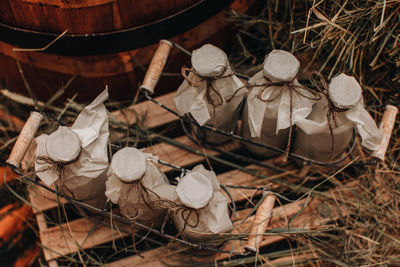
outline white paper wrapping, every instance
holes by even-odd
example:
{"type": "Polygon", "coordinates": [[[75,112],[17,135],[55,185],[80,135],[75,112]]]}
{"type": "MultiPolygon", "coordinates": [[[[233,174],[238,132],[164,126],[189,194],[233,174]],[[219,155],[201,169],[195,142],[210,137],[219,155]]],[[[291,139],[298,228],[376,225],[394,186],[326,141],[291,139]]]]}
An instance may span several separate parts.
{"type": "MultiPolygon", "coordinates": [[[[290,119],[290,93],[287,87],[282,89],[276,86],[266,88],[261,96],[262,100],[270,100],[276,97],[280,90],[282,90],[281,95],[271,102],[264,102],[256,97],[259,92],[264,87],[256,87],[250,91],[247,102],[248,110],[249,111],[248,118],[249,126],[252,137],[260,137],[264,123],[268,124],[268,120],[276,117],[276,124],[272,126],[276,135],[279,131],[283,129],[289,128],[291,124],[290,119]]],[[[311,113],[312,106],[316,100],[308,99],[316,97],[307,91],[308,90],[296,88],[299,91],[304,95],[310,98],[306,98],[294,92],[292,94],[292,126],[296,122],[305,118],[311,113]]],[[[258,85],[267,83],[267,81],[264,77],[264,71],[260,71],[249,80],[249,84],[254,84],[258,85]]],[[[300,86],[298,81],[294,80],[294,85],[300,86]]]]}
{"type": "MultiPolygon", "coordinates": [[[[197,165],[192,171],[192,173],[196,173],[204,175],[210,179],[214,191],[210,200],[204,208],[197,209],[199,216],[199,223],[195,228],[187,224],[183,233],[183,237],[189,239],[199,241],[207,239],[216,234],[228,232],[232,230],[233,226],[229,216],[228,207],[228,202],[226,198],[220,190],[219,183],[217,178],[214,172],[206,170],[202,165],[197,165]]],[[[169,185],[171,186],[158,187],[156,190],[160,197],[173,201],[179,204],[183,204],[180,200],[178,195],[174,189],[176,186],[169,185]]],[[[182,210],[173,215],[173,219],[179,232],[184,228],[184,221],[181,215],[182,210]]],[[[196,224],[197,217],[193,212],[189,219],[189,224],[193,225],[196,224]]]]}
{"type": "MultiPolygon", "coordinates": [[[[215,115],[214,108],[207,100],[206,94],[207,82],[196,74],[189,72],[188,79],[194,83],[192,85],[185,79],[178,89],[174,99],[175,107],[179,115],[191,114],[196,121],[201,125],[210,125],[222,130],[228,131],[232,130],[235,120],[235,114],[240,103],[247,92],[247,90],[244,85],[235,75],[231,75],[232,71],[226,58],[223,64],[226,65],[225,71],[218,77],[226,77],[217,79],[212,82],[212,86],[219,92],[223,99],[222,105],[215,107],[215,115]]],[[[227,139],[220,135],[217,136],[207,133],[210,137],[205,140],[214,143],[221,143],[227,139]]],[[[216,64],[214,70],[207,70],[209,73],[214,74],[220,72],[223,66],[216,64]]],[[[215,103],[219,103],[220,99],[216,93],[210,90],[210,95],[215,103]]],[[[214,52],[221,56],[221,51],[216,47],[207,51],[214,52]]],[[[208,75],[208,77],[217,77],[218,75],[208,75]]],[[[202,62],[198,57],[196,60],[202,62]]]]}
{"type": "MultiPolygon", "coordinates": [[[[107,142],[109,134],[108,125],[108,113],[103,102],[108,99],[108,90],[106,89],[90,104],[82,110],[75,122],[71,128],[78,136],[81,142],[81,152],[79,158],[74,162],[65,166],[63,174],[64,179],[62,187],[59,183],[59,188],[67,188],[69,189],[62,192],[81,201],[95,200],[90,202],[100,204],[105,199],[104,195],[105,187],[105,173],[108,167],[107,142]]],[[[50,185],[56,182],[61,183],[58,179],[60,175],[55,171],[50,170],[37,173],[38,176],[45,184],[50,185]]],[[[43,156],[47,157],[46,142],[48,135],[44,134],[36,138],[37,146],[36,157],[43,156]]],[[[41,164],[35,163],[35,171],[44,170],[49,167],[47,164],[41,164]]]]}
{"type": "MultiPolygon", "coordinates": [[[[115,175],[111,165],[107,174],[108,178],[106,182],[106,190],[105,194],[112,203],[119,205],[121,214],[128,218],[129,218],[135,215],[137,211],[137,206],[141,211],[142,215],[136,220],[150,226],[158,226],[162,221],[165,214],[165,210],[147,206],[140,198],[141,197],[135,189],[135,183],[125,183],[121,182],[120,178],[115,175]]],[[[152,193],[156,187],[169,184],[169,183],[165,175],[154,165],[153,161],[157,160],[157,157],[147,153],[144,153],[146,160],[146,169],[144,175],[140,180],[143,184],[145,188],[149,189],[152,202],[158,198],[152,193]]],[[[135,162],[131,163],[135,165],[135,162]]]]}
{"type": "Polygon", "coordinates": [[[331,137],[328,122],[326,115],[327,111],[327,102],[324,97],[314,107],[313,111],[306,119],[296,122],[299,131],[297,131],[294,146],[294,153],[306,156],[313,159],[321,161],[329,161],[339,157],[346,151],[352,138],[353,132],[355,126],[362,139],[362,145],[371,150],[377,150],[382,138],[382,133],[369,113],[365,110],[362,98],[348,111],[336,113],[336,119],[339,126],[335,128],[332,121],[334,141],[334,149],[331,157],[331,137]]]}
{"type": "Polygon", "coordinates": [[[352,109],[346,112],[346,118],[353,123],[353,124],[357,129],[358,134],[362,137],[362,145],[369,150],[374,151],[378,149],[383,137],[383,132],[377,126],[375,121],[365,108],[362,99],[352,109]]]}
{"type": "MultiPolygon", "coordinates": [[[[155,166],[153,162],[158,160],[158,157],[151,155],[153,154],[145,153],[144,154],[146,157],[146,170],[144,175],[141,179],[144,185],[151,190],[160,185],[169,184],[167,179],[163,173],[155,166]]],[[[109,169],[107,174],[108,178],[106,182],[106,189],[105,193],[108,199],[114,204],[118,204],[121,194],[121,189],[123,185],[121,181],[113,172],[112,168],[109,169]]]]}
{"type": "MultiPolygon", "coordinates": [[[[185,80],[178,89],[174,99],[174,101],[177,111],[181,115],[188,114],[190,113],[197,122],[201,125],[209,124],[214,126],[214,120],[217,127],[220,125],[228,124],[229,118],[233,118],[236,110],[246,92],[246,88],[242,88],[228,104],[226,100],[230,99],[235,92],[245,85],[234,75],[229,77],[218,79],[212,83],[214,88],[220,93],[224,100],[223,106],[216,107],[216,117],[214,113],[213,105],[209,104],[206,98],[207,81],[199,81],[198,86],[194,87],[190,86],[187,80],[185,80]],[[228,118],[224,118],[224,116],[218,116],[222,111],[228,118]]],[[[221,76],[226,76],[233,72],[232,71],[229,66],[221,76]]],[[[211,96],[217,103],[219,99],[215,92],[211,92],[211,96]]],[[[190,80],[195,80],[195,74],[191,73],[188,76],[190,80]]]]}
{"type": "MultiPolygon", "coordinates": [[[[290,93],[288,88],[280,88],[276,86],[271,86],[264,90],[260,98],[273,101],[269,102],[263,102],[257,96],[260,90],[262,90],[266,87],[253,87],[250,91],[244,108],[243,117],[243,122],[242,135],[246,138],[253,138],[255,141],[283,149],[285,149],[287,143],[290,124],[290,93]]],[[[310,114],[315,100],[311,99],[316,97],[307,91],[308,90],[296,88],[300,93],[308,97],[307,98],[300,95],[295,92],[292,93],[292,124],[302,120],[310,114]]],[[[262,85],[268,83],[264,76],[264,69],[255,74],[249,81],[249,85],[262,85]]],[[[244,143],[246,147],[253,152],[262,155],[271,155],[274,153],[265,149],[244,143]]],[[[297,80],[294,80],[294,85],[300,86],[297,80]]]]}

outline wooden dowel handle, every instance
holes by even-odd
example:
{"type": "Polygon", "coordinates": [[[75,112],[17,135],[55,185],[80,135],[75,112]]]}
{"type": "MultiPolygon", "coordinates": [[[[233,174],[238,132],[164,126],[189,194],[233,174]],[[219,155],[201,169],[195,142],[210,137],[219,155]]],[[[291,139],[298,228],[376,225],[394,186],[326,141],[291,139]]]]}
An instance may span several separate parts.
{"type": "Polygon", "coordinates": [[[381,160],[382,161],[384,161],[386,152],[391,138],[395,122],[396,116],[398,112],[398,108],[392,105],[387,105],[381,121],[380,128],[381,128],[383,132],[383,136],[382,141],[378,149],[372,153],[372,156],[381,160]]]}
{"type": "Polygon", "coordinates": [[[274,194],[268,194],[265,198],[261,204],[260,204],[254,217],[248,240],[247,245],[245,245],[245,249],[253,252],[258,252],[259,247],[261,242],[263,238],[262,234],[265,233],[271,217],[275,202],[276,198],[274,194]]]}
{"type": "Polygon", "coordinates": [[[172,46],[173,46],[171,42],[166,40],[161,40],[157,49],[152,59],[148,69],[145,75],[143,83],[140,88],[140,89],[144,89],[148,91],[150,94],[154,94],[154,89],[159,79],[168,58],[170,50],[171,50],[172,46]]]}
{"type": "Polygon", "coordinates": [[[6,162],[10,165],[15,166],[13,167],[19,168],[20,164],[34,137],[38,129],[43,118],[43,115],[37,112],[31,112],[30,116],[24,125],[21,131],[11,152],[9,157],[6,162]]]}

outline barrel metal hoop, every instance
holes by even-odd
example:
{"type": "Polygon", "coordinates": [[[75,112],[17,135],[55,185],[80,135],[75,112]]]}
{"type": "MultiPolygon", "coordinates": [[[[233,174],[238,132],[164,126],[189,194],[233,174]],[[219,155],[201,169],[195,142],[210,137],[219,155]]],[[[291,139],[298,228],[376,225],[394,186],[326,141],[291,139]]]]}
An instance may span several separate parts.
{"type": "MultiPolygon", "coordinates": [[[[63,36],[48,48],[45,52],[49,53],[70,56],[96,55],[117,53],[136,49],[157,43],[161,39],[167,39],[193,28],[214,15],[230,4],[232,0],[202,0],[197,3],[170,16],[153,22],[128,29],[118,31],[103,33],[93,33],[74,35],[67,34],[63,36]]],[[[0,22],[0,41],[23,48],[35,49],[44,47],[57,38],[60,34],[48,33],[13,27],[0,22]]]]}

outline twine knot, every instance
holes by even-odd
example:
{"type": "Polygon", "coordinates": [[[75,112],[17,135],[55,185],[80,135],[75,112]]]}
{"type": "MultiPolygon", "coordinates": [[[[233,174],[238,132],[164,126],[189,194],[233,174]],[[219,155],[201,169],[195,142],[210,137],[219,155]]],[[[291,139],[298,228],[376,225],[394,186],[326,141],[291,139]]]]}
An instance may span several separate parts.
{"type": "MultiPolygon", "coordinates": [[[[127,198],[121,203],[120,208],[124,210],[125,216],[133,222],[143,214],[142,206],[142,202],[144,204],[151,209],[154,207],[153,202],[153,200],[150,194],[151,192],[153,192],[143,185],[142,180],[138,180],[130,183],[128,183],[121,181],[123,185],[124,184],[128,186],[127,193],[126,191],[127,198]],[[136,194],[138,197],[135,208],[131,211],[128,211],[127,205],[128,199],[129,196],[132,191],[136,192],[136,194]]],[[[152,194],[156,195],[154,192],[152,194]]]]}
{"type": "MultiPolygon", "coordinates": [[[[226,75],[222,75],[226,72],[226,67],[219,76],[209,77],[199,75],[193,68],[189,68],[185,66],[181,67],[181,71],[182,75],[192,88],[193,87],[199,87],[200,85],[198,81],[202,82],[206,81],[206,97],[207,101],[214,109],[220,106],[224,103],[224,99],[220,92],[213,86],[213,83],[217,80],[223,79],[226,78],[231,77],[236,74],[233,71],[226,75]],[[214,92],[218,98],[216,102],[212,97],[210,92],[214,92]],[[195,76],[194,80],[190,79],[189,76],[190,72],[191,73],[195,76]]],[[[230,102],[232,99],[236,94],[238,90],[237,89],[234,93],[226,102],[230,102]]]]}
{"type": "Polygon", "coordinates": [[[50,170],[56,172],[58,176],[58,179],[60,182],[61,187],[71,194],[71,196],[75,199],[74,193],[68,188],[65,182],[65,178],[64,173],[65,167],[74,163],[79,159],[80,155],[81,154],[79,154],[76,159],[72,160],[68,162],[59,162],[54,160],[47,156],[40,156],[36,158],[36,163],[40,165],[49,165],[43,169],[42,169],[37,172],[45,172],[50,170]]]}
{"type": "Polygon", "coordinates": [[[349,108],[343,108],[336,106],[332,99],[330,98],[329,93],[329,86],[325,79],[323,78],[322,74],[314,70],[311,74],[310,80],[311,82],[315,87],[318,92],[324,96],[327,101],[328,105],[327,106],[328,110],[326,114],[328,125],[330,131],[331,141],[331,145],[330,156],[332,159],[334,148],[334,141],[333,128],[337,128],[338,126],[338,122],[336,117],[336,113],[346,112],[347,111],[351,109],[349,108]],[[332,125],[333,122],[333,127],[332,125]]]}
{"type": "Polygon", "coordinates": [[[254,97],[265,103],[270,103],[282,96],[283,90],[289,90],[290,100],[290,123],[288,141],[285,151],[283,159],[287,161],[290,150],[292,139],[293,124],[292,120],[293,114],[293,93],[295,93],[302,97],[312,100],[316,101],[321,99],[317,92],[310,88],[300,85],[294,84],[295,78],[291,80],[287,81],[273,81],[264,75],[266,82],[262,84],[249,84],[245,85],[250,89],[257,88],[262,88],[258,92],[254,97]],[[276,87],[275,91],[272,93],[278,92],[274,97],[267,99],[262,98],[263,93],[270,87],[276,87]],[[300,90],[304,90],[310,93],[313,96],[306,95],[300,90]]]}
{"type": "Polygon", "coordinates": [[[291,80],[287,81],[272,81],[269,77],[264,76],[263,78],[267,81],[265,83],[257,85],[258,84],[247,84],[248,88],[250,89],[258,87],[262,88],[258,92],[254,97],[258,98],[262,102],[268,103],[272,102],[280,97],[285,89],[288,89],[290,93],[290,97],[292,100],[292,93],[294,92],[302,97],[312,100],[320,100],[321,97],[313,89],[300,85],[294,84],[295,78],[291,80]],[[278,91],[278,94],[274,97],[270,99],[263,99],[262,96],[265,91],[271,87],[276,87],[275,91],[278,91]],[[308,92],[314,96],[309,96],[300,91],[304,90],[308,92]]]}
{"type": "Polygon", "coordinates": [[[159,199],[155,201],[155,206],[161,208],[169,209],[173,211],[176,214],[180,214],[181,217],[184,222],[184,225],[182,229],[179,234],[183,233],[186,228],[186,226],[189,226],[193,228],[197,227],[200,221],[200,215],[197,209],[191,208],[181,204],[168,200],[159,198],[159,199]],[[194,214],[195,218],[194,220],[191,224],[190,219],[194,214]]]}
{"type": "MultiPolygon", "coordinates": [[[[197,227],[200,220],[200,216],[197,210],[192,208],[187,207],[183,204],[179,204],[169,200],[161,198],[158,194],[153,191],[145,186],[143,184],[142,180],[138,180],[131,183],[129,183],[129,188],[127,192],[127,196],[134,189],[137,194],[138,200],[132,214],[130,214],[127,209],[127,199],[121,204],[121,208],[125,210],[125,216],[133,222],[139,218],[143,214],[142,203],[146,205],[149,209],[169,209],[176,213],[181,212],[181,216],[184,222],[184,226],[181,232],[185,231],[186,225],[193,227],[197,227]],[[194,222],[190,223],[189,220],[193,214],[196,216],[194,222]]],[[[127,184],[127,183],[121,182],[127,184]]]]}

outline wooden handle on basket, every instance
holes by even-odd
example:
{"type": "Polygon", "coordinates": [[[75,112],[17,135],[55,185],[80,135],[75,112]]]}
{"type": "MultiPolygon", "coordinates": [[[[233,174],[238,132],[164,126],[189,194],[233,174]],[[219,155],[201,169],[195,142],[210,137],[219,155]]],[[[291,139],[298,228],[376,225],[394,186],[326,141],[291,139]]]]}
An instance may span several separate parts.
{"type": "Polygon", "coordinates": [[[254,217],[250,233],[247,244],[245,247],[246,250],[254,252],[258,252],[259,247],[261,242],[263,238],[262,234],[265,233],[271,217],[275,202],[276,198],[274,194],[270,194],[266,196],[266,197],[261,204],[260,204],[254,217]]]}
{"type": "Polygon", "coordinates": [[[170,41],[165,40],[161,40],[157,49],[152,59],[148,69],[145,75],[143,83],[140,87],[140,89],[144,89],[148,91],[151,95],[154,93],[154,89],[157,83],[165,65],[169,55],[169,53],[173,45],[170,41]]]}
{"type": "Polygon", "coordinates": [[[386,152],[388,147],[389,143],[393,130],[397,113],[398,113],[398,108],[392,105],[387,105],[381,121],[380,128],[381,128],[383,132],[383,136],[382,141],[378,149],[372,153],[372,156],[381,160],[382,161],[384,161],[386,152]]]}
{"type": "Polygon", "coordinates": [[[31,112],[30,116],[24,125],[21,131],[11,152],[9,157],[6,162],[10,165],[15,166],[13,167],[19,168],[21,162],[38,129],[41,122],[43,118],[43,115],[37,112],[31,112]]]}

